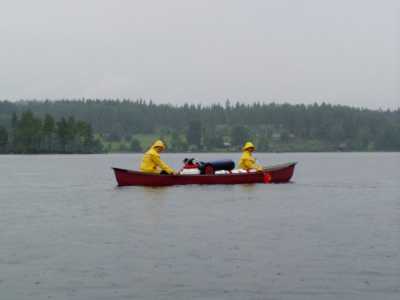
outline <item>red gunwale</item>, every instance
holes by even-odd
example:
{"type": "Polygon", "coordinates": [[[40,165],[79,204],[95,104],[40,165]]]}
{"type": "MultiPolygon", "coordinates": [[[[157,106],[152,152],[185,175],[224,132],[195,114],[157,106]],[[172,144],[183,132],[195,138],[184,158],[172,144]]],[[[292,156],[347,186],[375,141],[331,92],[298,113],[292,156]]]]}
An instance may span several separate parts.
{"type": "Polygon", "coordinates": [[[215,184],[238,184],[261,183],[284,183],[289,182],[293,175],[296,162],[291,162],[284,164],[276,165],[265,167],[263,171],[245,173],[233,174],[209,175],[166,175],[152,174],[118,168],[113,168],[118,186],[166,186],[177,185],[200,184],[214,185],[215,184]]]}

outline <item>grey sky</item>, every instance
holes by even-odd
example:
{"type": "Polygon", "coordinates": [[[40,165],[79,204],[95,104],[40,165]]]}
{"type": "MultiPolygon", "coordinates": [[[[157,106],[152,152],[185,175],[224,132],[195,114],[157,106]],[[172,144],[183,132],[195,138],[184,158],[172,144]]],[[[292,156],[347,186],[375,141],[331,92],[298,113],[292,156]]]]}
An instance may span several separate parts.
{"type": "Polygon", "coordinates": [[[400,106],[400,0],[278,0],[274,1],[196,0],[107,0],[34,0],[0,0],[0,99],[16,100],[22,98],[138,98],[152,99],[156,102],[182,103],[186,102],[205,103],[222,102],[228,98],[232,101],[268,101],[298,103],[327,102],[374,108],[395,108],[400,106]]]}

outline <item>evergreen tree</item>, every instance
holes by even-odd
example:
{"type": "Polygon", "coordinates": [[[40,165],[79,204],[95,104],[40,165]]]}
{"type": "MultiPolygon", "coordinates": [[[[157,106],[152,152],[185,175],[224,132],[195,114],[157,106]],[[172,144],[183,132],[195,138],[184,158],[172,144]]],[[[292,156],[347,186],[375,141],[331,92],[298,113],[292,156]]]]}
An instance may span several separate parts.
{"type": "Polygon", "coordinates": [[[180,134],[175,131],[171,134],[171,139],[170,143],[171,145],[171,150],[177,152],[182,152],[187,151],[188,146],[186,142],[181,136],[180,134]]]}
{"type": "Polygon", "coordinates": [[[223,135],[218,133],[216,129],[214,128],[208,127],[204,129],[203,138],[203,143],[206,150],[210,150],[219,149],[223,148],[223,135]]]}
{"type": "Polygon", "coordinates": [[[0,126],[0,153],[5,153],[7,151],[8,137],[8,133],[6,129],[4,127],[0,126]]]}
{"type": "Polygon", "coordinates": [[[187,141],[189,145],[194,145],[199,149],[201,145],[202,132],[202,128],[201,123],[199,120],[191,120],[188,125],[187,136],[186,134],[187,141]]]}
{"type": "Polygon", "coordinates": [[[231,139],[232,145],[238,147],[238,146],[242,146],[246,141],[250,139],[250,132],[248,128],[242,125],[237,125],[233,127],[231,133],[231,139]]]}
{"type": "Polygon", "coordinates": [[[57,124],[56,129],[56,133],[58,141],[59,147],[59,152],[64,153],[66,152],[67,148],[68,136],[68,132],[67,123],[65,119],[66,118],[60,118],[62,119],[55,124],[57,124]]]}
{"type": "Polygon", "coordinates": [[[45,152],[51,153],[53,149],[53,135],[55,131],[55,122],[52,116],[48,114],[46,114],[43,123],[43,127],[42,131],[43,135],[43,148],[45,152]]]}
{"type": "Polygon", "coordinates": [[[27,111],[22,114],[20,119],[17,123],[14,135],[15,152],[20,153],[37,153],[39,152],[42,136],[42,124],[41,120],[36,118],[31,111],[27,111]]]}
{"type": "Polygon", "coordinates": [[[139,141],[137,139],[133,138],[132,138],[130,142],[130,147],[129,147],[130,149],[129,150],[133,152],[138,152],[138,153],[142,152],[142,148],[139,141]]]}
{"type": "Polygon", "coordinates": [[[11,124],[11,128],[14,130],[16,129],[18,122],[18,118],[16,113],[15,110],[12,114],[11,124]]]}

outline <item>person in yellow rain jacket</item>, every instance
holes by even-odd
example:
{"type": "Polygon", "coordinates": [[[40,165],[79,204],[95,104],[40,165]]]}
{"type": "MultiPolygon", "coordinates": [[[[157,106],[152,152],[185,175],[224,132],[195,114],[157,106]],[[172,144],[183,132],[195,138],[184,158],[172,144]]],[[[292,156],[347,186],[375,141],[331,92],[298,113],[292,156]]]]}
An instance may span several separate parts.
{"type": "Polygon", "coordinates": [[[239,168],[247,170],[254,169],[258,171],[262,170],[264,168],[256,163],[256,159],[252,156],[252,152],[255,150],[255,146],[250,142],[246,142],[242,149],[243,153],[239,161],[239,168]]]}
{"type": "Polygon", "coordinates": [[[161,173],[174,174],[175,172],[172,168],[162,161],[160,157],[160,153],[165,149],[165,145],[164,144],[161,140],[157,140],[146,153],[145,153],[140,166],[140,170],[143,172],[150,173],[161,173]]]}

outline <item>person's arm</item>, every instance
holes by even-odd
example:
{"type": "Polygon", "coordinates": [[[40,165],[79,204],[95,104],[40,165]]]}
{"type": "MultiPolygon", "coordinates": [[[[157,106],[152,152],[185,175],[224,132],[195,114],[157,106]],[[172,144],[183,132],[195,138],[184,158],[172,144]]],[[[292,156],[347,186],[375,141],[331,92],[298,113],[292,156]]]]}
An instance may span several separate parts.
{"type": "Polygon", "coordinates": [[[246,168],[249,169],[254,169],[258,171],[264,170],[262,169],[264,168],[260,165],[256,163],[256,159],[254,157],[250,157],[245,160],[246,168]]]}
{"type": "Polygon", "coordinates": [[[263,170],[263,167],[259,164],[257,163],[255,158],[253,156],[252,160],[253,158],[253,169],[257,169],[255,170],[259,171],[263,170]]]}
{"type": "Polygon", "coordinates": [[[168,173],[169,174],[173,174],[174,172],[174,170],[168,165],[164,162],[163,162],[159,156],[153,156],[153,162],[164,171],[168,173]]]}

